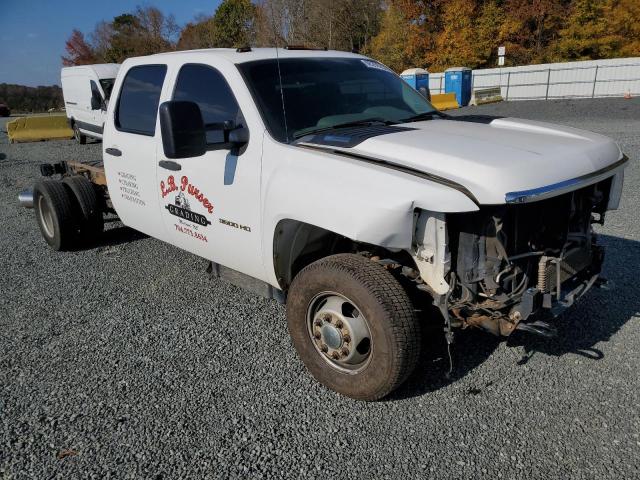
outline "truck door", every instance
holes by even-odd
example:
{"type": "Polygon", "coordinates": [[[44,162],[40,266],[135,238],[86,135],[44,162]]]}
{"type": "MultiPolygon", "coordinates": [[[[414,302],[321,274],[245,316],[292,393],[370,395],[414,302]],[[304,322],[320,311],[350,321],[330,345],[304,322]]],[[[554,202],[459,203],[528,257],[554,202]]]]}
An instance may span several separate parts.
{"type": "Polygon", "coordinates": [[[73,117],[80,129],[88,132],[87,126],[88,126],[92,123],[91,98],[91,88],[90,81],[85,74],[72,77],[75,92],[75,96],[73,117]]]}
{"type": "Polygon", "coordinates": [[[157,238],[163,238],[165,232],[160,215],[156,183],[156,139],[160,138],[159,126],[157,126],[158,106],[167,69],[166,65],[135,65],[127,71],[119,89],[116,84],[117,101],[110,102],[103,143],[103,156],[110,197],[114,207],[123,223],[135,229],[157,238]]]}
{"type": "Polygon", "coordinates": [[[101,135],[103,134],[103,129],[105,113],[103,109],[106,104],[103,94],[95,81],[91,79],[90,83],[91,93],[92,98],[100,99],[100,108],[94,109],[90,100],[91,116],[91,126],[87,129],[92,132],[101,135]]]}
{"type": "MultiPolygon", "coordinates": [[[[261,258],[260,225],[260,187],[262,132],[258,126],[247,124],[233,91],[222,72],[210,65],[198,64],[184,64],[177,73],[173,93],[165,99],[196,102],[200,108],[205,126],[230,122],[237,126],[243,125],[249,127],[250,141],[241,151],[212,150],[199,157],[170,160],[164,155],[161,139],[158,139],[158,195],[161,213],[170,243],[220,264],[260,279],[265,276],[261,258]]],[[[207,143],[212,145],[223,141],[222,131],[207,130],[207,143]]],[[[236,69],[228,75],[236,74],[238,82],[243,82],[236,69]]]]}

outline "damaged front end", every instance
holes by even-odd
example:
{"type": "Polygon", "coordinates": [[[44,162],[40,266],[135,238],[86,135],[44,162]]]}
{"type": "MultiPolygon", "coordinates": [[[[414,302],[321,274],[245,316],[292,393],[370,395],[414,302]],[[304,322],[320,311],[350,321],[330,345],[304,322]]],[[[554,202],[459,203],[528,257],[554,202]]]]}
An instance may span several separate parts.
{"type": "Polygon", "coordinates": [[[554,197],[529,203],[483,206],[478,211],[443,215],[422,211],[416,216],[416,241],[413,256],[424,284],[418,287],[429,292],[445,317],[446,329],[450,332],[452,327],[479,327],[496,335],[509,336],[516,328],[544,335],[550,335],[552,328],[542,318],[557,315],[572,304],[594,285],[598,283],[604,256],[603,248],[599,245],[591,224],[603,223],[606,210],[610,207],[610,195],[614,179],[610,178],[592,185],[554,197]]]}

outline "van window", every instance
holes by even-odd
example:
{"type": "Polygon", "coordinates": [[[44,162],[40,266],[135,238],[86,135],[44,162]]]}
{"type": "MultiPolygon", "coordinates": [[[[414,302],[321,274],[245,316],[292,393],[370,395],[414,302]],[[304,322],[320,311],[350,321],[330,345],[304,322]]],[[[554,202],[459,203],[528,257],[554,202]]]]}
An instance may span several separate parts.
{"type": "Polygon", "coordinates": [[[90,82],[91,92],[92,97],[94,97],[102,99],[102,94],[101,94],[95,81],[91,80],[90,82]]]}
{"type": "MultiPolygon", "coordinates": [[[[187,64],[182,67],[179,73],[174,93],[174,100],[189,101],[197,103],[201,111],[205,127],[209,126],[211,128],[223,122],[228,121],[233,121],[236,127],[244,123],[244,119],[230,87],[220,72],[209,66],[197,64],[187,64]]],[[[221,129],[206,130],[207,143],[216,143],[225,141],[221,129]]]]}
{"type": "Polygon", "coordinates": [[[115,80],[114,78],[110,78],[106,79],[101,79],[99,80],[103,91],[105,95],[105,100],[109,100],[111,93],[115,80]]]}
{"type": "Polygon", "coordinates": [[[115,115],[115,124],[118,130],[144,135],[151,136],[155,134],[156,121],[160,96],[167,68],[166,65],[145,65],[131,68],[127,73],[122,86],[115,115]]]}

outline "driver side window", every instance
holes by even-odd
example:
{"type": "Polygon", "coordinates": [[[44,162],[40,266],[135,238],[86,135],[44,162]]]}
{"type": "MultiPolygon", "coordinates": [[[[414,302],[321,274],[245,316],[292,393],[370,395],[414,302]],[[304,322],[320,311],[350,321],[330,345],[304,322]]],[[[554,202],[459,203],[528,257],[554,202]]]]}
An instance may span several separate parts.
{"type": "Polygon", "coordinates": [[[244,121],[241,111],[229,86],[220,72],[210,66],[198,64],[186,64],[181,69],[178,75],[174,92],[173,100],[197,102],[205,124],[207,144],[224,142],[223,130],[211,128],[218,126],[224,122],[233,121],[233,127],[243,125],[244,121]]]}

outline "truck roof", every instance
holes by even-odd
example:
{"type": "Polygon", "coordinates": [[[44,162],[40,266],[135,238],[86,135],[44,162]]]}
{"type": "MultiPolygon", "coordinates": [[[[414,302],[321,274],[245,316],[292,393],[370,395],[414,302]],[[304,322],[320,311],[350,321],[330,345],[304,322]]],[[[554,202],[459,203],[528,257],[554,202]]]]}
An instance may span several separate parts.
{"type": "MultiPolygon", "coordinates": [[[[362,55],[341,51],[329,50],[296,49],[292,46],[291,49],[279,48],[253,48],[247,51],[240,51],[234,48],[219,48],[192,50],[162,53],[151,55],[147,57],[138,57],[138,59],[145,58],[152,58],[156,60],[165,57],[169,59],[179,56],[187,56],[191,58],[197,58],[208,57],[214,55],[225,59],[236,64],[258,60],[296,58],[334,58],[339,57],[366,58],[362,55]]],[[[129,60],[137,60],[133,58],[129,60]]]]}
{"type": "Polygon", "coordinates": [[[115,78],[121,65],[116,63],[109,63],[105,64],[93,64],[61,68],[61,77],[69,76],[90,70],[100,79],[115,78]]]}

